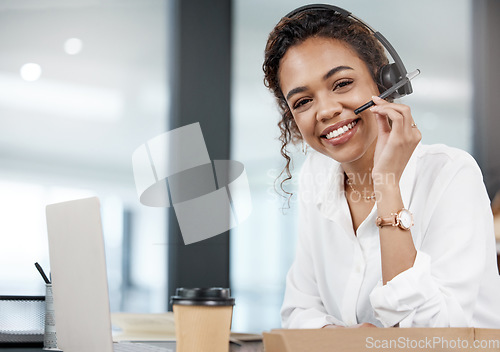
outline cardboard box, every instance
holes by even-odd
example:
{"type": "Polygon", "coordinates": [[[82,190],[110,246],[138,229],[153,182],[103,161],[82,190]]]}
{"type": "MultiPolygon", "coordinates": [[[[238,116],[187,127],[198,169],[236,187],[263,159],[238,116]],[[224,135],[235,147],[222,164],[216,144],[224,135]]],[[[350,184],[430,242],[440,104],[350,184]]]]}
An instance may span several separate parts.
{"type": "Polygon", "coordinates": [[[462,328],[340,328],[332,329],[274,330],[263,334],[265,352],[332,352],[385,351],[405,352],[450,351],[454,352],[475,351],[485,352],[500,351],[500,330],[494,329],[462,328]]]}

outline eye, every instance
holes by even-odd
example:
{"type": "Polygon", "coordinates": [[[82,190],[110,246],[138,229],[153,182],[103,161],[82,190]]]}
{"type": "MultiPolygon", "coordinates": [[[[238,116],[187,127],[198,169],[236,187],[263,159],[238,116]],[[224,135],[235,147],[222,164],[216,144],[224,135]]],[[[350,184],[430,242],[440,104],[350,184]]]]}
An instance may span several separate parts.
{"type": "Polygon", "coordinates": [[[294,111],[295,110],[305,105],[311,101],[311,99],[309,98],[301,98],[303,99],[299,99],[293,106],[294,111]]]}
{"type": "Polygon", "coordinates": [[[333,90],[338,90],[346,87],[353,83],[353,80],[351,79],[342,79],[340,80],[339,80],[334,83],[333,90]]]}

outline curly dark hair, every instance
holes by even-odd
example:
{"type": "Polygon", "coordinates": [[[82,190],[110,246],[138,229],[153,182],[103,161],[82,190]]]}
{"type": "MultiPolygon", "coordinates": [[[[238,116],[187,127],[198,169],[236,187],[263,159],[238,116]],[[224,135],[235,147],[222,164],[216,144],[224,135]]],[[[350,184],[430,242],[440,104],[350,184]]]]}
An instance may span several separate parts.
{"type": "Polygon", "coordinates": [[[378,79],[380,68],[387,64],[388,60],[382,45],[365,25],[352,18],[343,16],[333,10],[325,9],[310,9],[289,17],[282,18],[269,35],[265,50],[265,59],[263,65],[265,86],[271,90],[277,101],[281,116],[278,126],[280,130],[281,154],[285,159],[286,165],[278,176],[276,181],[282,178],[280,185],[281,191],[288,195],[288,202],[293,194],[285,190],[283,184],[292,178],[290,168],[292,160],[288,148],[289,143],[295,144],[303,140],[292,115],[280,86],[279,73],[281,60],[289,48],[299,44],[312,37],[320,37],[336,39],[345,42],[366,64],[373,78],[381,91],[382,89],[378,79]]]}

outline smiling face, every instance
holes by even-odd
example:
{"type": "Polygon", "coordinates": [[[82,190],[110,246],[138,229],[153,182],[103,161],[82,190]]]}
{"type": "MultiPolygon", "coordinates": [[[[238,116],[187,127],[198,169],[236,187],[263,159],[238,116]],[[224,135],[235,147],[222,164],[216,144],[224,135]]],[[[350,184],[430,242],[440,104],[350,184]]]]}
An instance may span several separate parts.
{"type": "Polygon", "coordinates": [[[354,115],[354,110],[369,101],[373,95],[379,95],[377,85],[373,79],[367,66],[346,43],[333,39],[320,37],[312,37],[288,49],[281,60],[279,74],[280,85],[296,124],[304,140],[314,149],[342,163],[354,162],[363,158],[372,158],[377,136],[377,123],[372,113],[368,109],[359,115],[354,115]]]}

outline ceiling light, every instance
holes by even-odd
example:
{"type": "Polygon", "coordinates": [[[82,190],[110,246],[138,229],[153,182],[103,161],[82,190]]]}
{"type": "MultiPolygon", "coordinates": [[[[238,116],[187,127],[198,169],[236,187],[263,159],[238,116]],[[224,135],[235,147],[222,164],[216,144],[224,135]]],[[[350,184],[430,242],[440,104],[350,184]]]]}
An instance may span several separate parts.
{"type": "Polygon", "coordinates": [[[71,55],[75,55],[81,52],[83,45],[83,41],[77,38],[70,38],[65,41],[64,45],[64,49],[67,54],[71,55]]]}
{"type": "Polygon", "coordinates": [[[35,81],[39,79],[41,75],[42,71],[40,65],[39,65],[35,63],[26,63],[21,67],[20,72],[21,77],[26,81],[35,81]]]}

